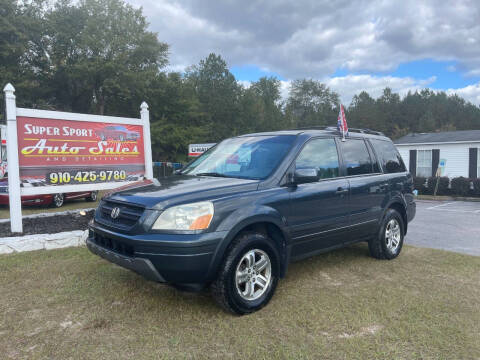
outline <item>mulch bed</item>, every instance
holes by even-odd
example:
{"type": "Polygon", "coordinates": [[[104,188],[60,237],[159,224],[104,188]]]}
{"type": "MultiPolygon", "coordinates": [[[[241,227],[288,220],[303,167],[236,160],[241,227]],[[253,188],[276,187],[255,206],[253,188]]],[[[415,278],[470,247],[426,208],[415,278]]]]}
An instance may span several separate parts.
{"type": "Polygon", "coordinates": [[[23,218],[23,234],[15,233],[11,233],[10,228],[10,222],[4,222],[0,223],[0,237],[7,237],[37,234],[50,234],[76,230],[87,230],[88,221],[92,220],[95,209],[85,211],[86,215],[82,215],[78,212],[70,214],[61,214],[59,215],[54,213],[50,216],[46,216],[31,218],[23,218]]]}

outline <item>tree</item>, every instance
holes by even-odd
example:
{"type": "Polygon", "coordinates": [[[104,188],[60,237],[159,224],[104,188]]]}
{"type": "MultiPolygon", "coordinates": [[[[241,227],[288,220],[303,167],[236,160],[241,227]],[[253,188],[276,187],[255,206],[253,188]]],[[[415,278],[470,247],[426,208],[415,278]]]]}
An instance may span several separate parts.
{"type": "Polygon", "coordinates": [[[335,125],[338,113],[339,95],[330,89],[324,84],[312,79],[302,79],[300,80],[294,80],[291,85],[289,96],[286,107],[286,112],[291,126],[296,127],[321,126],[335,125]]]}
{"type": "Polygon", "coordinates": [[[200,61],[198,65],[192,67],[187,71],[186,78],[195,90],[205,115],[204,123],[208,128],[206,136],[209,141],[218,141],[232,135],[237,135],[242,130],[237,127],[238,122],[239,100],[241,93],[241,88],[228,68],[226,63],[221,56],[212,53],[205,59],[200,61]]]}
{"type": "Polygon", "coordinates": [[[48,74],[52,95],[59,105],[73,111],[116,114],[138,114],[137,103],[134,107],[132,100],[138,99],[138,93],[144,93],[150,82],[167,63],[168,44],[159,42],[155,33],[147,31],[147,23],[141,9],[136,9],[120,0],[81,0],[77,5],[68,0],[60,0],[48,15],[48,30],[46,34],[49,41],[46,49],[50,63],[48,74]]]}
{"type": "MultiPolygon", "coordinates": [[[[44,68],[45,64],[37,61],[39,48],[38,47],[39,39],[44,28],[44,13],[45,6],[43,0],[39,0],[19,2],[15,0],[0,0],[0,83],[1,89],[9,82],[13,83],[17,91],[21,96],[17,97],[17,104],[20,106],[26,106],[33,107],[37,101],[45,105],[45,94],[37,76],[38,70],[44,68]]],[[[3,90],[0,96],[3,100],[3,90]]]]}

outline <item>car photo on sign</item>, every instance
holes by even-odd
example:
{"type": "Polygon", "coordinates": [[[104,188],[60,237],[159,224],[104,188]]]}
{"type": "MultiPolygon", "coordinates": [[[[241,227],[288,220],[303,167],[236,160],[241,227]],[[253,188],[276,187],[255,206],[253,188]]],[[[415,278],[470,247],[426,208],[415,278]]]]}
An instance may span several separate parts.
{"type": "Polygon", "coordinates": [[[137,140],[140,136],[139,132],[128,130],[125,126],[115,125],[108,125],[99,130],[96,131],[96,135],[103,141],[107,140],[128,141],[133,141],[137,140]]]}

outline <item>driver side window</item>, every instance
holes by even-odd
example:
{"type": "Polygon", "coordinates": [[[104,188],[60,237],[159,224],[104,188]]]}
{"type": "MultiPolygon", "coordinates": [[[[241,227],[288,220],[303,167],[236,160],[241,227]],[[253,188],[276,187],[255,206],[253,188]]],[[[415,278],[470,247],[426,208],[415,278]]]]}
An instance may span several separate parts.
{"type": "Polygon", "coordinates": [[[297,158],[295,165],[296,169],[311,168],[315,168],[317,171],[320,179],[325,179],[337,177],[339,176],[339,165],[338,154],[335,141],[333,138],[323,138],[321,139],[313,139],[306,144],[297,158]]]}

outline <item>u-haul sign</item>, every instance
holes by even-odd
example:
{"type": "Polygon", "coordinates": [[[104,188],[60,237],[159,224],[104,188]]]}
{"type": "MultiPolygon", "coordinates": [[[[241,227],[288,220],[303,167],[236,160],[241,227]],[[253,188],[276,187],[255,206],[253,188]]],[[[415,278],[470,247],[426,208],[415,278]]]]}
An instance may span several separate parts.
{"type": "Polygon", "coordinates": [[[190,157],[197,157],[199,156],[216,144],[214,143],[207,143],[205,144],[189,144],[189,148],[188,155],[190,157]]]}

